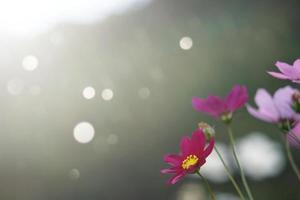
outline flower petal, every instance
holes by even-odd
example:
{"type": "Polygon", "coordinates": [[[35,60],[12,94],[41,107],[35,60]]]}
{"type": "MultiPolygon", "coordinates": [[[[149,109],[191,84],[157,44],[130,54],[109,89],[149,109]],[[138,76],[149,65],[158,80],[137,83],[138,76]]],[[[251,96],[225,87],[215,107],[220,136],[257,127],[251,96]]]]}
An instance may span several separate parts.
{"type": "Polygon", "coordinates": [[[300,59],[296,59],[293,64],[293,67],[299,71],[300,71],[300,59]]]}
{"type": "Polygon", "coordinates": [[[180,165],[180,164],[182,160],[181,156],[180,156],[176,154],[166,154],[164,157],[164,161],[169,164],[173,166],[175,166],[180,165]]]}
{"type": "Polygon", "coordinates": [[[198,129],[194,131],[192,135],[191,142],[191,150],[192,152],[190,153],[198,155],[201,151],[202,152],[205,146],[206,140],[205,136],[202,130],[200,129],[198,129]]]}
{"type": "Polygon", "coordinates": [[[227,96],[226,99],[226,103],[229,110],[233,112],[237,110],[237,109],[241,107],[246,103],[248,99],[248,95],[247,88],[244,86],[236,85],[236,87],[235,85],[227,96]]]}
{"type": "Polygon", "coordinates": [[[272,115],[268,115],[268,113],[264,113],[260,111],[255,109],[252,107],[248,105],[246,107],[249,113],[250,114],[254,117],[264,121],[272,123],[276,123],[278,120],[278,118],[274,118],[272,115]]]}
{"type": "Polygon", "coordinates": [[[288,64],[283,62],[277,61],[275,64],[282,73],[288,77],[292,78],[290,79],[295,79],[297,77],[296,72],[297,70],[295,68],[288,64]]]}
{"type": "Polygon", "coordinates": [[[289,77],[281,73],[275,72],[266,72],[268,73],[272,76],[279,79],[289,79],[289,77]]]}
{"type": "Polygon", "coordinates": [[[284,119],[288,119],[293,118],[293,117],[295,113],[291,106],[292,106],[292,96],[294,92],[294,89],[289,86],[286,86],[286,87],[278,89],[275,93],[273,99],[275,105],[280,114],[280,118],[284,119]]]}
{"type": "Polygon", "coordinates": [[[287,136],[287,138],[291,144],[295,147],[300,148],[300,123],[299,123],[293,128],[292,132],[290,132],[287,136]]]}
{"type": "Polygon", "coordinates": [[[274,119],[279,120],[280,116],[278,111],[273,101],[273,99],[269,93],[264,89],[258,89],[255,96],[255,101],[259,109],[259,112],[274,119]]]}
{"type": "Polygon", "coordinates": [[[213,137],[212,139],[211,137],[209,144],[208,145],[201,155],[199,155],[199,157],[206,158],[208,155],[209,157],[209,155],[212,151],[214,147],[215,142],[213,137]]]}
{"type": "Polygon", "coordinates": [[[192,104],[195,110],[206,113],[214,117],[219,117],[219,115],[227,111],[227,107],[225,103],[220,97],[214,96],[209,96],[208,98],[204,99],[199,98],[195,97],[192,100],[192,104]]]}
{"type": "Polygon", "coordinates": [[[180,170],[179,169],[178,167],[173,167],[169,168],[163,169],[162,168],[161,173],[166,174],[171,174],[176,173],[180,170]]]}
{"type": "Polygon", "coordinates": [[[186,136],[182,138],[180,144],[181,154],[182,152],[183,157],[185,157],[185,156],[190,154],[191,148],[191,141],[189,137],[186,136]]]}
{"type": "Polygon", "coordinates": [[[168,184],[175,184],[183,178],[183,177],[187,174],[183,171],[179,173],[174,176],[169,180],[168,179],[168,184]]]}

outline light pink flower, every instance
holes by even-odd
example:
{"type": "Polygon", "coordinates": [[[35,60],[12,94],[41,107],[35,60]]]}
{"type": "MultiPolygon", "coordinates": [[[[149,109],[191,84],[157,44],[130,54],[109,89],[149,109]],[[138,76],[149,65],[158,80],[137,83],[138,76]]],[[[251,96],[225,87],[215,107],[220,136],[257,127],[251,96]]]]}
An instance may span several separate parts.
{"type": "Polygon", "coordinates": [[[205,99],[194,97],[192,100],[192,104],[194,109],[200,112],[203,112],[208,114],[216,118],[222,117],[222,115],[226,114],[231,114],[241,107],[247,102],[248,98],[247,88],[245,86],[235,85],[230,92],[224,99],[220,97],[216,96],[210,96],[205,99]]]}
{"type": "Polygon", "coordinates": [[[213,150],[214,144],[214,138],[211,138],[209,143],[206,147],[206,139],[204,134],[201,129],[197,129],[197,130],[193,132],[192,137],[190,138],[186,136],[182,138],[180,145],[181,152],[178,154],[168,154],[164,156],[164,161],[172,166],[166,169],[161,170],[162,173],[169,174],[176,174],[167,182],[170,184],[174,184],[176,183],[188,174],[194,173],[199,170],[201,166],[205,164],[207,158],[213,150]]]}
{"type": "Polygon", "coordinates": [[[300,148],[300,114],[294,111],[293,106],[295,100],[299,101],[298,97],[299,91],[290,87],[291,86],[286,86],[286,87],[278,89],[275,93],[273,97],[264,89],[259,89],[256,93],[255,97],[255,101],[259,109],[255,109],[247,104],[247,109],[250,114],[255,117],[261,120],[272,123],[277,123],[282,132],[286,133],[286,137],[293,146],[300,148]],[[296,94],[296,98],[294,100],[295,96],[296,94]]]}
{"type": "Polygon", "coordinates": [[[300,83],[300,59],[296,59],[298,60],[294,61],[293,65],[290,65],[286,63],[278,61],[275,64],[277,68],[278,68],[280,72],[267,72],[274,77],[275,77],[279,79],[285,79],[290,80],[296,83],[300,83]]]}
{"type": "Polygon", "coordinates": [[[255,101],[258,107],[258,109],[256,109],[248,105],[247,104],[247,109],[250,114],[255,117],[261,120],[272,123],[279,123],[288,120],[295,122],[295,121],[299,121],[300,117],[300,115],[295,112],[292,107],[293,103],[292,97],[295,92],[297,90],[290,87],[291,86],[286,86],[286,87],[278,89],[275,93],[273,97],[264,89],[258,89],[255,96],[255,101]]]}

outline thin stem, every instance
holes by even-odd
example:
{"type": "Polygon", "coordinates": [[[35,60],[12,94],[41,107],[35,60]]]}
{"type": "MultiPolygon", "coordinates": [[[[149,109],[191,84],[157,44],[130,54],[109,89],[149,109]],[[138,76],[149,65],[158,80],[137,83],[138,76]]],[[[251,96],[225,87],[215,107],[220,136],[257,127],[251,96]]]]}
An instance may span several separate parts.
{"type": "Polygon", "coordinates": [[[235,188],[241,199],[241,200],[245,200],[245,198],[238,185],[234,178],[231,174],[229,169],[222,156],[216,146],[214,146],[214,150],[215,150],[222,163],[224,167],[228,177],[232,183],[235,188]]]}
{"type": "Polygon", "coordinates": [[[234,158],[240,171],[242,181],[245,188],[248,196],[250,200],[253,200],[253,197],[251,191],[247,182],[243,168],[242,168],[237,155],[235,147],[235,142],[232,130],[230,126],[231,125],[227,125],[227,128],[229,136],[232,149],[234,158]]]}
{"type": "Polygon", "coordinates": [[[210,195],[211,200],[216,200],[216,198],[213,191],[212,192],[212,188],[211,188],[209,183],[207,179],[203,176],[201,175],[199,171],[195,172],[200,176],[205,183],[208,191],[210,195]]]}
{"type": "Polygon", "coordinates": [[[289,142],[287,138],[285,138],[285,145],[287,156],[292,168],[298,179],[300,182],[300,173],[298,168],[297,165],[296,165],[292,155],[290,146],[289,142]]]}

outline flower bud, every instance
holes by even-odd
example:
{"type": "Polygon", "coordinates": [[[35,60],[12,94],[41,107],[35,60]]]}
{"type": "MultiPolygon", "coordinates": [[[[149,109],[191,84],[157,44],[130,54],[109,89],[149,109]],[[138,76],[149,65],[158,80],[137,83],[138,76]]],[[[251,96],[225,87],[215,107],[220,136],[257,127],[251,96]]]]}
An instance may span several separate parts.
{"type": "Polygon", "coordinates": [[[208,139],[208,141],[215,136],[215,130],[208,124],[204,122],[200,122],[198,125],[199,129],[201,129],[204,133],[207,141],[208,139]]]}
{"type": "Polygon", "coordinates": [[[221,120],[226,124],[230,124],[232,120],[233,115],[232,112],[227,112],[229,113],[223,113],[221,116],[221,120]]]}
{"type": "Polygon", "coordinates": [[[294,124],[293,120],[282,120],[278,125],[279,129],[284,133],[289,133],[293,128],[295,124],[294,124]]]}
{"type": "Polygon", "coordinates": [[[293,110],[297,113],[300,113],[300,92],[296,90],[295,90],[292,96],[292,102],[293,102],[292,106],[293,110]]]}

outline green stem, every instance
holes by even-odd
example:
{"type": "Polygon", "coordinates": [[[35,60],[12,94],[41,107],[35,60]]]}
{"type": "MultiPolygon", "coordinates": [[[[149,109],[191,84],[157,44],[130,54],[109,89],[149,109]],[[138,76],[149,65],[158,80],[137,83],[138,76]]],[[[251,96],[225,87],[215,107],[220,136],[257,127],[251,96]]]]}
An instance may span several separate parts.
{"type": "Polygon", "coordinates": [[[231,125],[227,125],[227,128],[229,136],[232,149],[234,158],[240,171],[242,181],[245,188],[248,196],[250,200],[253,200],[253,197],[251,191],[247,182],[243,168],[242,168],[237,155],[235,147],[235,142],[232,130],[230,126],[231,125]]]}
{"type": "Polygon", "coordinates": [[[238,185],[233,176],[232,176],[228,167],[221,155],[216,146],[214,146],[214,150],[215,150],[223,165],[225,169],[227,175],[230,180],[235,188],[241,199],[241,200],[245,200],[245,198],[238,185]]]}
{"type": "Polygon", "coordinates": [[[205,183],[208,191],[210,195],[211,200],[216,200],[216,198],[212,190],[208,181],[205,177],[201,175],[199,171],[195,172],[200,176],[205,183]]]}
{"type": "Polygon", "coordinates": [[[289,142],[287,138],[283,138],[285,139],[285,145],[287,156],[292,168],[298,179],[300,182],[300,173],[298,168],[297,165],[296,165],[292,155],[290,146],[289,142]]]}

